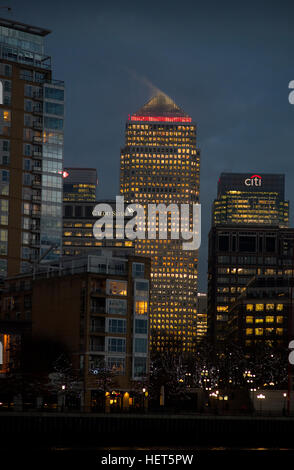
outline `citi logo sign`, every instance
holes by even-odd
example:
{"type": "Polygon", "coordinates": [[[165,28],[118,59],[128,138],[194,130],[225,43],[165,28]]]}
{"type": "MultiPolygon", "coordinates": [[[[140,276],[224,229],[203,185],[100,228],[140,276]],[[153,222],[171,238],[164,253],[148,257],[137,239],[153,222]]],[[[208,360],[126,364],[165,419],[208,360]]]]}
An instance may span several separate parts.
{"type": "Polygon", "coordinates": [[[260,187],[262,184],[262,179],[260,175],[253,175],[249,178],[245,179],[244,183],[245,183],[246,186],[255,186],[260,187]]]}

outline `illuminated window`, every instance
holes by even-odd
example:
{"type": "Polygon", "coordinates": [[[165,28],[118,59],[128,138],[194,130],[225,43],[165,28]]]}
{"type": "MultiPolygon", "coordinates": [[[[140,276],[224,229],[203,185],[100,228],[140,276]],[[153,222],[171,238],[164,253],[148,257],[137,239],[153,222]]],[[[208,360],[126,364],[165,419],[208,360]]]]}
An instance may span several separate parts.
{"type": "Polygon", "coordinates": [[[283,321],[284,317],[282,316],[277,316],[276,318],[276,322],[280,324],[284,322],[283,321]]]}
{"type": "Polygon", "coordinates": [[[228,306],[217,306],[217,311],[222,312],[227,312],[228,310],[228,306]]]}
{"type": "Polygon", "coordinates": [[[281,336],[282,334],[283,336],[283,328],[277,328],[276,330],[276,334],[281,336]]]}
{"type": "Polygon", "coordinates": [[[136,301],[135,306],[135,314],[138,315],[143,315],[147,314],[148,310],[148,302],[146,301],[136,301]]]}
{"type": "Polygon", "coordinates": [[[249,336],[247,335],[252,335],[253,333],[253,329],[251,328],[246,328],[246,335],[249,336]]]}
{"type": "Polygon", "coordinates": [[[3,113],[3,117],[4,121],[9,121],[10,123],[11,119],[11,115],[10,111],[5,111],[4,109],[3,113]]]}
{"type": "Polygon", "coordinates": [[[255,323],[263,323],[264,321],[264,319],[262,318],[256,318],[255,323]]]}
{"type": "Polygon", "coordinates": [[[246,310],[249,311],[253,311],[253,304],[247,304],[246,306],[246,310]]]}
{"type": "Polygon", "coordinates": [[[256,304],[255,306],[255,310],[258,311],[263,311],[264,309],[264,304],[256,304]]]}
{"type": "Polygon", "coordinates": [[[108,289],[107,290],[109,294],[114,295],[126,296],[127,294],[127,283],[126,281],[112,280],[107,280],[108,285],[108,289]]]}
{"type": "Polygon", "coordinates": [[[263,328],[255,328],[255,335],[258,336],[263,335],[263,328]]]}
{"type": "Polygon", "coordinates": [[[277,310],[278,311],[282,311],[284,306],[283,304],[277,304],[276,308],[277,310]]]}
{"type": "Polygon", "coordinates": [[[266,310],[269,311],[274,310],[274,304],[266,304],[266,310]]]}
{"type": "Polygon", "coordinates": [[[274,321],[274,316],[266,316],[266,323],[273,323],[274,321]]]}
{"type": "Polygon", "coordinates": [[[253,323],[253,316],[246,316],[246,323],[253,323]]]}

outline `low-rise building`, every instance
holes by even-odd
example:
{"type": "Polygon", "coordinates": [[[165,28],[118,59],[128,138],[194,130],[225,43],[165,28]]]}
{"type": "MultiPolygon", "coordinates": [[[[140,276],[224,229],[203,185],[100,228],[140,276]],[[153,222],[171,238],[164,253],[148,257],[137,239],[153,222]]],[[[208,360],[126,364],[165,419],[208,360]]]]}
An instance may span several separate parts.
{"type": "Polygon", "coordinates": [[[31,321],[32,339],[57,341],[63,344],[69,352],[73,369],[81,384],[80,388],[81,402],[87,409],[97,407],[107,396],[108,404],[116,404],[127,409],[132,403],[132,392],[147,378],[149,365],[149,296],[150,262],[147,258],[129,255],[124,250],[103,248],[94,254],[77,257],[64,257],[53,263],[45,263],[30,274],[16,276],[7,280],[1,302],[1,320],[14,323],[31,321]],[[110,396],[111,391],[115,391],[114,398],[110,396]]]}

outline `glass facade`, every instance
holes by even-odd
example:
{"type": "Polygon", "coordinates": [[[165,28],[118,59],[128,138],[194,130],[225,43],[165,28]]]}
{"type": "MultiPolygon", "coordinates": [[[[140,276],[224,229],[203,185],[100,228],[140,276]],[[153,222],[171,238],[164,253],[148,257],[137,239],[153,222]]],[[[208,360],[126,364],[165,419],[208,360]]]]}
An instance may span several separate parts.
{"type": "Polygon", "coordinates": [[[1,261],[2,265],[1,276],[10,275],[29,270],[42,258],[51,246],[55,248],[48,253],[48,259],[58,256],[62,249],[62,191],[63,145],[64,83],[52,79],[50,57],[44,54],[45,37],[50,31],[16,22],[0,19],[0,79],[3,101],[0,112],[0,199],[1,261]],[[14,135],[11,132],[11,127],[15,129],[14,135]],[[13,213],[13,222],[9,222],[13,213]],[[16,214],[20,214],[17,220],[16,214]]]}
{"type": "Polygon", "coordinates": [[[48,254],[47,259],[51,259],[62,253],[62,198],[62,170],[60,168],[63,162],[63,119],[59,117],[54,116],[56,106],[64,113],[64,91],[62,87],[51,84],[44,84],[44,91],[43,138],[42,151],[43,155],[42,162],[42,199],[40,229],[41,257],[53,244],[55,248],[48,254]],[[45,97],[50,95],[50,99],[45,97]]]}
{"type": "Polygon", "coordinates": [[[46,56],[44,50],[44,38],[50,31],[35,27],[31,27],[23,24],[1,19],[0,22],[0,35],[1,39],[0,50],[0,58],[38,67],[50,69],[50,57],[46,56]]]}

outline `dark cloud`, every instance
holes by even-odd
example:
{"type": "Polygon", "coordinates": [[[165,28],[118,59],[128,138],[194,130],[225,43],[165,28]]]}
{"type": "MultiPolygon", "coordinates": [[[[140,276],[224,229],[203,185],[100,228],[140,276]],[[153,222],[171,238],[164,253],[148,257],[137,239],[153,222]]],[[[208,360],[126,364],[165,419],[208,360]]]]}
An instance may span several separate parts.
{"type": "MultiPolygon", "coordinates": [[[[292,183],[294,134],[294,107],[288,104],[288,83],[294,76],[294,31],[293,22],[294,4],[290,1],[277,2],[273,1],[189,1],[107,2],[90,0],[78,1],[8,1],[13,8],[11,18],[51,29],[52,33],[47,41],[47,51],[53,58],[55,78],[66,80],[66,101],[65,165],[93,166],[97,168],[100,182],[99,197],[110,197],[117,193],[119,185],[119,163],[120,147],[124,145],[124,128],[127,115],[139,108],[150,96],[150,83],[162,90],[174,99],[199,125],[198,142],[202,152],[201,171],[201,198],[203,206],[203,222],[200,273],[200,287],[206,289],[207,234],[209,229],[211,202],[215,196],[217,179],[221,171],[239,171],[282,172],[286,173],[287,197],[293,201],[294,187],[292,183]]],[[[9,17],[3,9],[2,16],[9,17]]]]}

